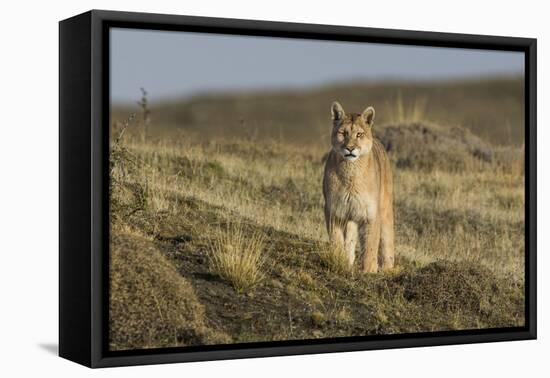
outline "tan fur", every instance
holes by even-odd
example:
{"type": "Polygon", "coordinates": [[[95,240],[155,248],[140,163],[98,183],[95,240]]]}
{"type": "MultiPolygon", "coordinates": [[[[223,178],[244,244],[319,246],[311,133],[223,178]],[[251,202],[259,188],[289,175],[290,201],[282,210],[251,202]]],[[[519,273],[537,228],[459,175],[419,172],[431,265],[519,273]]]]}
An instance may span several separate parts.
{"type": "Polygon", "coordinates": [[[354,263],[357,241],[360,245],[361,267],[364,272],[375,272],[392,268],[394,264],[394,229],[392,172],[390,162],[383,145],[373,137],[374,110],[371,106],[361,114],[352,114],[346,115],[341,105],[335,102],[332,107],[333,124],[331,137],[332,149],[326,161],[323,184],[323,191],[325,202],[325,218],[330,240],[334,247],[344,249],[348,255],[350,263],[354,263]]]}

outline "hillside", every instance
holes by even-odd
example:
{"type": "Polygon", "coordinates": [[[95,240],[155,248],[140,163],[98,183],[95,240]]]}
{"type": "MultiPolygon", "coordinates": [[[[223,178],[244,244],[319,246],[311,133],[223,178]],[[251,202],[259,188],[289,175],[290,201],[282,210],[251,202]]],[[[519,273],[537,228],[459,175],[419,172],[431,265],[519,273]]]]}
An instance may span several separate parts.
{"type": "MultiPolygon", "coordinates": [[[[388,149],[393,163],[395,186],[397,266],[392,272],[367,276],[346,268],[327,246],[322,209],[321,180],[326,147],[311,146],[306,149],[253,135],[243,139],[232,137],[207,137],[191,128],[151,127],[156,136],[144,139],[142,125],[133,121],[125,128],[116,124],[112,131],[111,148],[111,282],[111,348],[118,349],[314,338],[516,326],[524,324],[523,280],[524,232],[524,203],[522,153],[519,147],[495,147],[462,127],[444,127],[428,122],[387,123],[376,127],[376,134],[388,149]],[[215,257],[236,256],[234,260],[220,260],[215,257]]],[[[194,104],[198,116],[213,117],[210,111],[194,104]]],[[[292,111],[280,111],[274,118],[290,117],[292,111]]],[[[152,112],[156,123],[162,113],[158,108],[152,112]]],[[[291,102],[303,106],[305,100],[287,101],[291,102]]]]}

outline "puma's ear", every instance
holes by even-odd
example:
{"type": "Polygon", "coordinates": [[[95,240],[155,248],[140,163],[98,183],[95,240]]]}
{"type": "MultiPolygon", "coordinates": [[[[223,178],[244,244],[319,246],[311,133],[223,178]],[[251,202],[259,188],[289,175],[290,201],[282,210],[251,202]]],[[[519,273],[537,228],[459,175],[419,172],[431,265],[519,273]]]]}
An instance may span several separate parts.
{"type": "Polygon", "coordinates": [[[332,120],[335,121],[339,121],[343,119],[345,115],[344,108],[343,110],[342,106],[336,101],[332,103],[331,110],[332,120]]]}
{"type": "Polygon", "coordinates": [[[371,106],[369,106],[363,111],[362,116],[364,120],[371,128],[374,122],[375,115],[375,111],[373,107],[371,106]]]}

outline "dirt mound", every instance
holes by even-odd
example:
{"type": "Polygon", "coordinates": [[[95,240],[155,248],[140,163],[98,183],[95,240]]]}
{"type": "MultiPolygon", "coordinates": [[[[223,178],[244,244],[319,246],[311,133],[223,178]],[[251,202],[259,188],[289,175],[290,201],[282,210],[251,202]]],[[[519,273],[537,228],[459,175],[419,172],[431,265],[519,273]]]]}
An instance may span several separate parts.
{"type": "Polygon", "coordinates": [[[226,343],[230,341],[224,334],[208,329],[205,324],[203,307],[198,301],[191,285],[176,270],[165,256],[149,240],[133,235],[112,236],[110,255],[110,280],[111,284],[110,297],[110,345],[113,350],[160,347],[226,343]]]}
{"type": "Polygon", "coordinates": [[[383,143],[398,168],[431,169],[436,168],[440,169],[457,170],[470,168],[472,164],[483,162],[492,162],[494,152],[490,145],[466,129],[458,127],[449,127],[445,128],[434,124],[424,123],[407,123],[402,124],[382,126],[376,129],[375,136],[383,143]]]}
{"type": "Polygon", "coordinates": [[[406,300],[431,307],[439,311],[454,313],[467,313],[479,316],[487,321],[503,324],[516,324],[523,310],[522,296],[523,286],[518,284],[514,285],[504,278],[497,277],[489,270],[476,264],[465,262],[449,262],[441,261],[429,264],[419,269],[407,271],[395,278],[393,282],[406,300]]]}

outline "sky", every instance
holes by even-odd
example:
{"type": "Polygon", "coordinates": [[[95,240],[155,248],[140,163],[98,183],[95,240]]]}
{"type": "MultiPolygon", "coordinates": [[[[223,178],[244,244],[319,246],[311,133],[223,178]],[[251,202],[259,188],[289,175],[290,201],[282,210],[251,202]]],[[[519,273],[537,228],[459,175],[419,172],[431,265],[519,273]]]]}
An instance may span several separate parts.
{"type": "Polygon", "coordinates": [[[152,101],[191,96],[204,93],[255,90],[298,89],[325,85],[354,80],[377,81],[387,79],[412,81],[419,80],[442,80],[503,75],[516,75],[524,72],[524,53],[499,51],[347,42],[264,37],[234,36],[173,31],[159,31],[113,28],[111,32],[110,70],[111,74],[111,102],[116,103],[129,103],[139,99],[141,86],[147,90],[152,101]]]}

